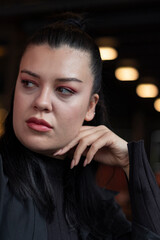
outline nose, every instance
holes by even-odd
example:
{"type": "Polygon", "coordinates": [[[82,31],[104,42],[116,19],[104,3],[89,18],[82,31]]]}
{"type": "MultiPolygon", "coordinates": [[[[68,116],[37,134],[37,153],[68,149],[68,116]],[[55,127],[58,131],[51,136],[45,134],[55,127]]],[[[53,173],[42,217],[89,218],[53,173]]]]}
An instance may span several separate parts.
{"type": "Polygon", "coordinates": [[[45,88],[47,89],[42,89],[36,97],[34,101],[34,102],[33,106],[35,110],[43,111],[48,112],[52,111],[52,105],[51,96],[51,92],[49,88],[45,88]]]}

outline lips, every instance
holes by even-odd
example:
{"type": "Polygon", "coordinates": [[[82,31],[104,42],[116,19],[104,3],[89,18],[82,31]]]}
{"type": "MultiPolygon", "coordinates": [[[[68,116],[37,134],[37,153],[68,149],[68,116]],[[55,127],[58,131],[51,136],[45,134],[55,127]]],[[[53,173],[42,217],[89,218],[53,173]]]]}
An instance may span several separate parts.
{"type": "Polygon", "coordinates": [[[38,119],[34,117],[30,118],[26,121],[26,122],[29,128],[30,128],[37,131],[44,132],[49,131],[53,128],[49,123],[42,119],[38,119]]]}

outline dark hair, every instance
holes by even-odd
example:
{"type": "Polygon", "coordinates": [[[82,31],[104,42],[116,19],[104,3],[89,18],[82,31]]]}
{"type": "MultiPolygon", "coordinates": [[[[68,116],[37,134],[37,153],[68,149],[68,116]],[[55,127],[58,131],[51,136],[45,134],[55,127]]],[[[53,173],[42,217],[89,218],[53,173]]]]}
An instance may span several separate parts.
{"type": "MultiPolygon", "coordinates": [[[[19,142],[14,133],[12,121],[13,109],[13,103],[14,93],[13,95],[11,109],[5,123],[5,132],[0,141],[0,151],[2,155],[5,173],[9,179],[9,184],[11,189],[17,197],[24,201],[29,195],[33,199],[41,214],[49,221],[52,219],[54,211],[54,194],[53,196],[50,180],[47,175],[44,163],[43,158],[37,154],[32,152],[26,148],[19,142]]],[[[95,174],[97,167],[97,163],[92,160],[92,163],[85,168],[80,164],[72,170],[69,169],[70,160],[66,160],[66,172],[64,176],[66,179],[67,184],[65,187],[65,212],[66,218],[70,225],[79,227],[81,224],[91,229],[94,234],[100,235],[107,234],[109,227],[109,220],[112,216],[113,209],[108,210],[108,225],[104,229],[98,221],[103,218],[104,213],[103,209],[104,205],[104,201],[102,201],[102,193],[95,183],[95,174]]],[[[53,24],[41,29],[30,38],[26,47],[31,44],[36,45],[49,44],[49,46],[56,48],[65,45],[88,52],[91,57],[91,67],[94,78],[94,81],[92,93],[98,93],[100,96],[100,100],[96,108],[96,114],[94,119],[89,124],[97,126],[97,125],[106,124],[104,102],[101,90],[101,78],[102,64],[98,48],[91,37],[81,28],[82,24],[82,19],[77,15],[68,14],[63,16],[53,24]]],[[[109,204],[105,207],[109,209],[110,203],[110,198],[107,204],[109,204]]],[[[105,218],[106,223],[107,223],[107,219],[105,218]]]]}
{"type": "Polygon", "coordinates": [[[99,101],[96,107],[96,111],[95,118],[89,123],[85,122],[85,124],[94,125],[99,125],[108,123],[107,115],[106,112],[106,108],[104,104],[104,100],[103,93],[101,89],[102,79],[102,61],[100,55],[99,49],[92,38],[84,31],[84,19],[81,15],[72,13],[67,13],[58,15],[58,19],[56,22],[45,27],[36,32],[28,41],[25,49],[30,45],[42,45],[47,43],[51,47],[57,48],[63,46],[61,45],[66,45],[72,48],[78,49],[86,52],[90,54],[91,66],[92,73],[94,77],[92,93],[99,93],[99,101]]]}
{"type": "Polygon", "coordinates": [[[57,48],[63,46],[61,45],[66,45],[72,48],[78,49],[86,52],[90,54],[91,64],[91,68],[94,78],[93,89],[92,93],[99,93],[101,86],[101,81],[102,63],[98,46],[97,46],[93,40],[83,29],[83,24],[82,19],[75,14],[71,14],[67,13],[62,16],[61,14],[61,19],[55,22],[55,23],[43,28],[37,32],[28,40],[27,45],[27,46],[31,44],[36,45],[48,44],[51,48],[57,48]]]}

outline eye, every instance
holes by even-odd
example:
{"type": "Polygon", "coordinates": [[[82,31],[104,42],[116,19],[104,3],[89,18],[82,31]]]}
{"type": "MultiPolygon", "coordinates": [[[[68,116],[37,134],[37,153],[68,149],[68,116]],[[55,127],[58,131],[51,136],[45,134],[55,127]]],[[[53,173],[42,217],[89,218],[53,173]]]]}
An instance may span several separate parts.
{"type": "Polygon", "coordinates": [[[21,81],[24,87],[27,88],[32,88],[37,85],[33,82],[28,80],[23,80],[21,81]]]}
{"type": "Polygon", "coordinates": [[[58,87],[57,90],[59,93],[65,96],[70,96],[76,93],[75,92],[75,91],[69,88],[65,87],[58,87]]]}

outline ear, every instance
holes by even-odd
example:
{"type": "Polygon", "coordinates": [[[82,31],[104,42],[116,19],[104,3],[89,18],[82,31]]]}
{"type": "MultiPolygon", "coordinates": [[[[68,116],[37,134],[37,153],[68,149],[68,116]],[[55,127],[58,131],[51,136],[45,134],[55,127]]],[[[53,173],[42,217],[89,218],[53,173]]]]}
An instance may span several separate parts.
{"type": "Polygon", "coordinates": [[[95,113],[95,109],[99,99],[99,95],[97,94],[93,94],[90,100],[87,112],[85,117],[85,121],[91,121],[94,117],[95,113]]]}

